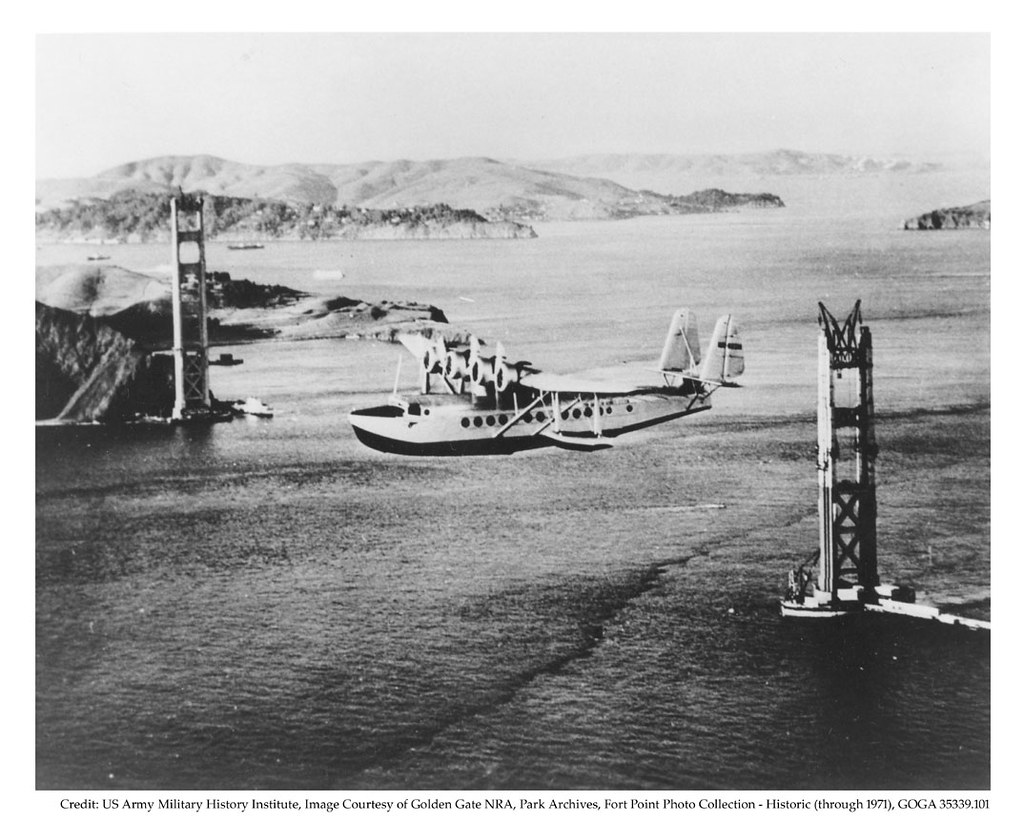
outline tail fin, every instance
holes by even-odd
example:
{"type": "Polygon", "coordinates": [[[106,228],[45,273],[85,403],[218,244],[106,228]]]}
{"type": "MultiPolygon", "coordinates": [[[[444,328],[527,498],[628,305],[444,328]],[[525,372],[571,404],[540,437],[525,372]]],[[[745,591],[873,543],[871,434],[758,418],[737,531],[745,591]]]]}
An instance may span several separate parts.
{"type": "Polygon", "coordinates": [[[731,315],[723,315],[717,322],[703,362],[700,379],[705,382],[729,385],[744,372],[744,357],[738,327],[731,315]]]}
{"type": "Polygon", "coordinates": [[[701,361],[700,346],[696,319],[692,312],[682,307],[673,314],[669,330],[657,368],[661,371],[680,372],[694,372],[701,361]]]}

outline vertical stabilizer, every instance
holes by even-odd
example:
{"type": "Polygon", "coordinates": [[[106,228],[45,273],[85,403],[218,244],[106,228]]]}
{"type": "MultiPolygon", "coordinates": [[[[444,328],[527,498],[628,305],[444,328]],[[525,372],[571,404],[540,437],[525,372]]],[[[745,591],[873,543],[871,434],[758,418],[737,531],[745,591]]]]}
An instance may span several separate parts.
{"type": "Polygon", "coordinates": [[[744,360],[742,344],[740,340],[738,327],[731,315],[723,315],[717,322],[702,365],[700,377],[703,381],[728,385],[744,373],[744,360]]]}
{"type": "Polygon", "coordinates": [[[696,318],[692,312],[682,307],[672,317],[669,330],[658,365],[658,370],[665,371],[693,372],[701,361],[700,348],[696,318]]]}

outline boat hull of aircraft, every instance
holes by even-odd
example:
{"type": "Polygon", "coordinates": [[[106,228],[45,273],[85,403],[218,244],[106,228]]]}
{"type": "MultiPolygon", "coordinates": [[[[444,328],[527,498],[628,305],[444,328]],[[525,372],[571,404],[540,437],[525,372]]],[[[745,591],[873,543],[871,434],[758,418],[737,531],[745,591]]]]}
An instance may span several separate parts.
{"type": "Polygon", "coordinates": [[[406,404],[388,404],[350,412],[349,419],[358,439],[365,445],[380,451],[413,456],[459,456],[504,454],[556,445],[564,449],[590,451],[609,446],[611,440],[621,435],[709,409],[710,403],[698,397],[683,398],[672,394],[648,394],[634,397],[599,397],[575,403],[557,412],[551,403],[516,416],[514,410],[480,407],[468,402],[432,404],[430,396],[420,396],[406,404]],[[599,417],[595,434],[595,414],[599,417]]]}

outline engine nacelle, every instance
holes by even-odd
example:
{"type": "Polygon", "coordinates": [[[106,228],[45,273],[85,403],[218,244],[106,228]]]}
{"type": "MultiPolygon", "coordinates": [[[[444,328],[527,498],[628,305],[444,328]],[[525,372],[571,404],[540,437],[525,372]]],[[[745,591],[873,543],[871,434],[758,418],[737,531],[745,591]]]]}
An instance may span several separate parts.
{"type": "Polygon", "coordinates": [[[432,346],[424,351],[421,361],[422,368],[427,373],[435,373],[440,371],[439,367],[441,364],[438,359],[435,351],[432,346]]]}
{"type": "Polygon", "coordinates": [[[446,355],[444,363],[444,376],[450,380],[457,380],[465,378],[468,374],[469,369],[468,358],[468,354],[464,352],[449,351],[446,355]]]}
{"type": "Polygon", "coordinates": [[[511,386],[519,381],[519,369],[507,363],[503,362],[495,367],[494,380],[495,390],[500,393],[504,392],[511,386]]]}
{"type": "Polygon", "coordinates": [[[439,374],[443,373],[445,361],[447,354],[447,348],[446,343],[443,337],[438,337],[428,340],[421,359],[421,365],[425,373],[429,374],[434,373],[439,374]]]}
{"type": "Polygon", "coordinates": [[[478,357],[471,363],[470,377],[472,382],[478,385],[481,385],[492,381],[494,377],[494,358],[482,358],[478,357]]]}

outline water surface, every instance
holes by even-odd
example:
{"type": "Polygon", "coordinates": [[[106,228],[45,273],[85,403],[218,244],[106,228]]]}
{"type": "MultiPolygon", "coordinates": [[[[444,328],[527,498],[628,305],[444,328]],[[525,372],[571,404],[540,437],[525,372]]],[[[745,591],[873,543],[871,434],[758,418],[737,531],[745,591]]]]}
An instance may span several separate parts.
{"type": "MultiPolygon", "coordinates": [[[[881,576],[909,582],[930,602],[987,616],[989,590],[989,243],[985,232],[897,232],[893,215],[848,217],[797,208],[783,211],[538,226],[538,240],[271,244],[263,251],[237,252],[209,243],[208,266],[239,277],[367,299],[413,299],[442,306],[453,323],[555,372],[654,362],[674,307],[695,308],[706,340],[717,314],[734,310],[741,323],[748,369],[744,390],[718,393],[714,412],[638,434],[628,446],[590,455],[546,450],[506,457],[405,458],[368,451],[355,440],[344,415],[391,391],[400,348],[372,342],[261,343],[232,349],[245,365],[211,370],[212,390],[223,399],[256,394],[276,408],[274,420],[239,420],[205,429],[170,427],[37,429],[36,507],[37,787],[42,788],[480,788],[622,789],[979,788],[989,786],[990,662],[988,636],[899,620],[840,625],[793,625],[776,611],[788,570],[816,548],[814,424],[817,300],[843,316],[859,298],[875,339],[881,576]],[[343,270],[343,281],[317,277],[323,270],[343,270]]],[[[167,265],[167,248],[113,247],[110,262],[138,270],[167,265]]],[[[84,247],[44,247],[39,264],[85,260],[84,247]]],[[[407,355],[399,379],[410,390],[417,378],[407,355]]]]}

